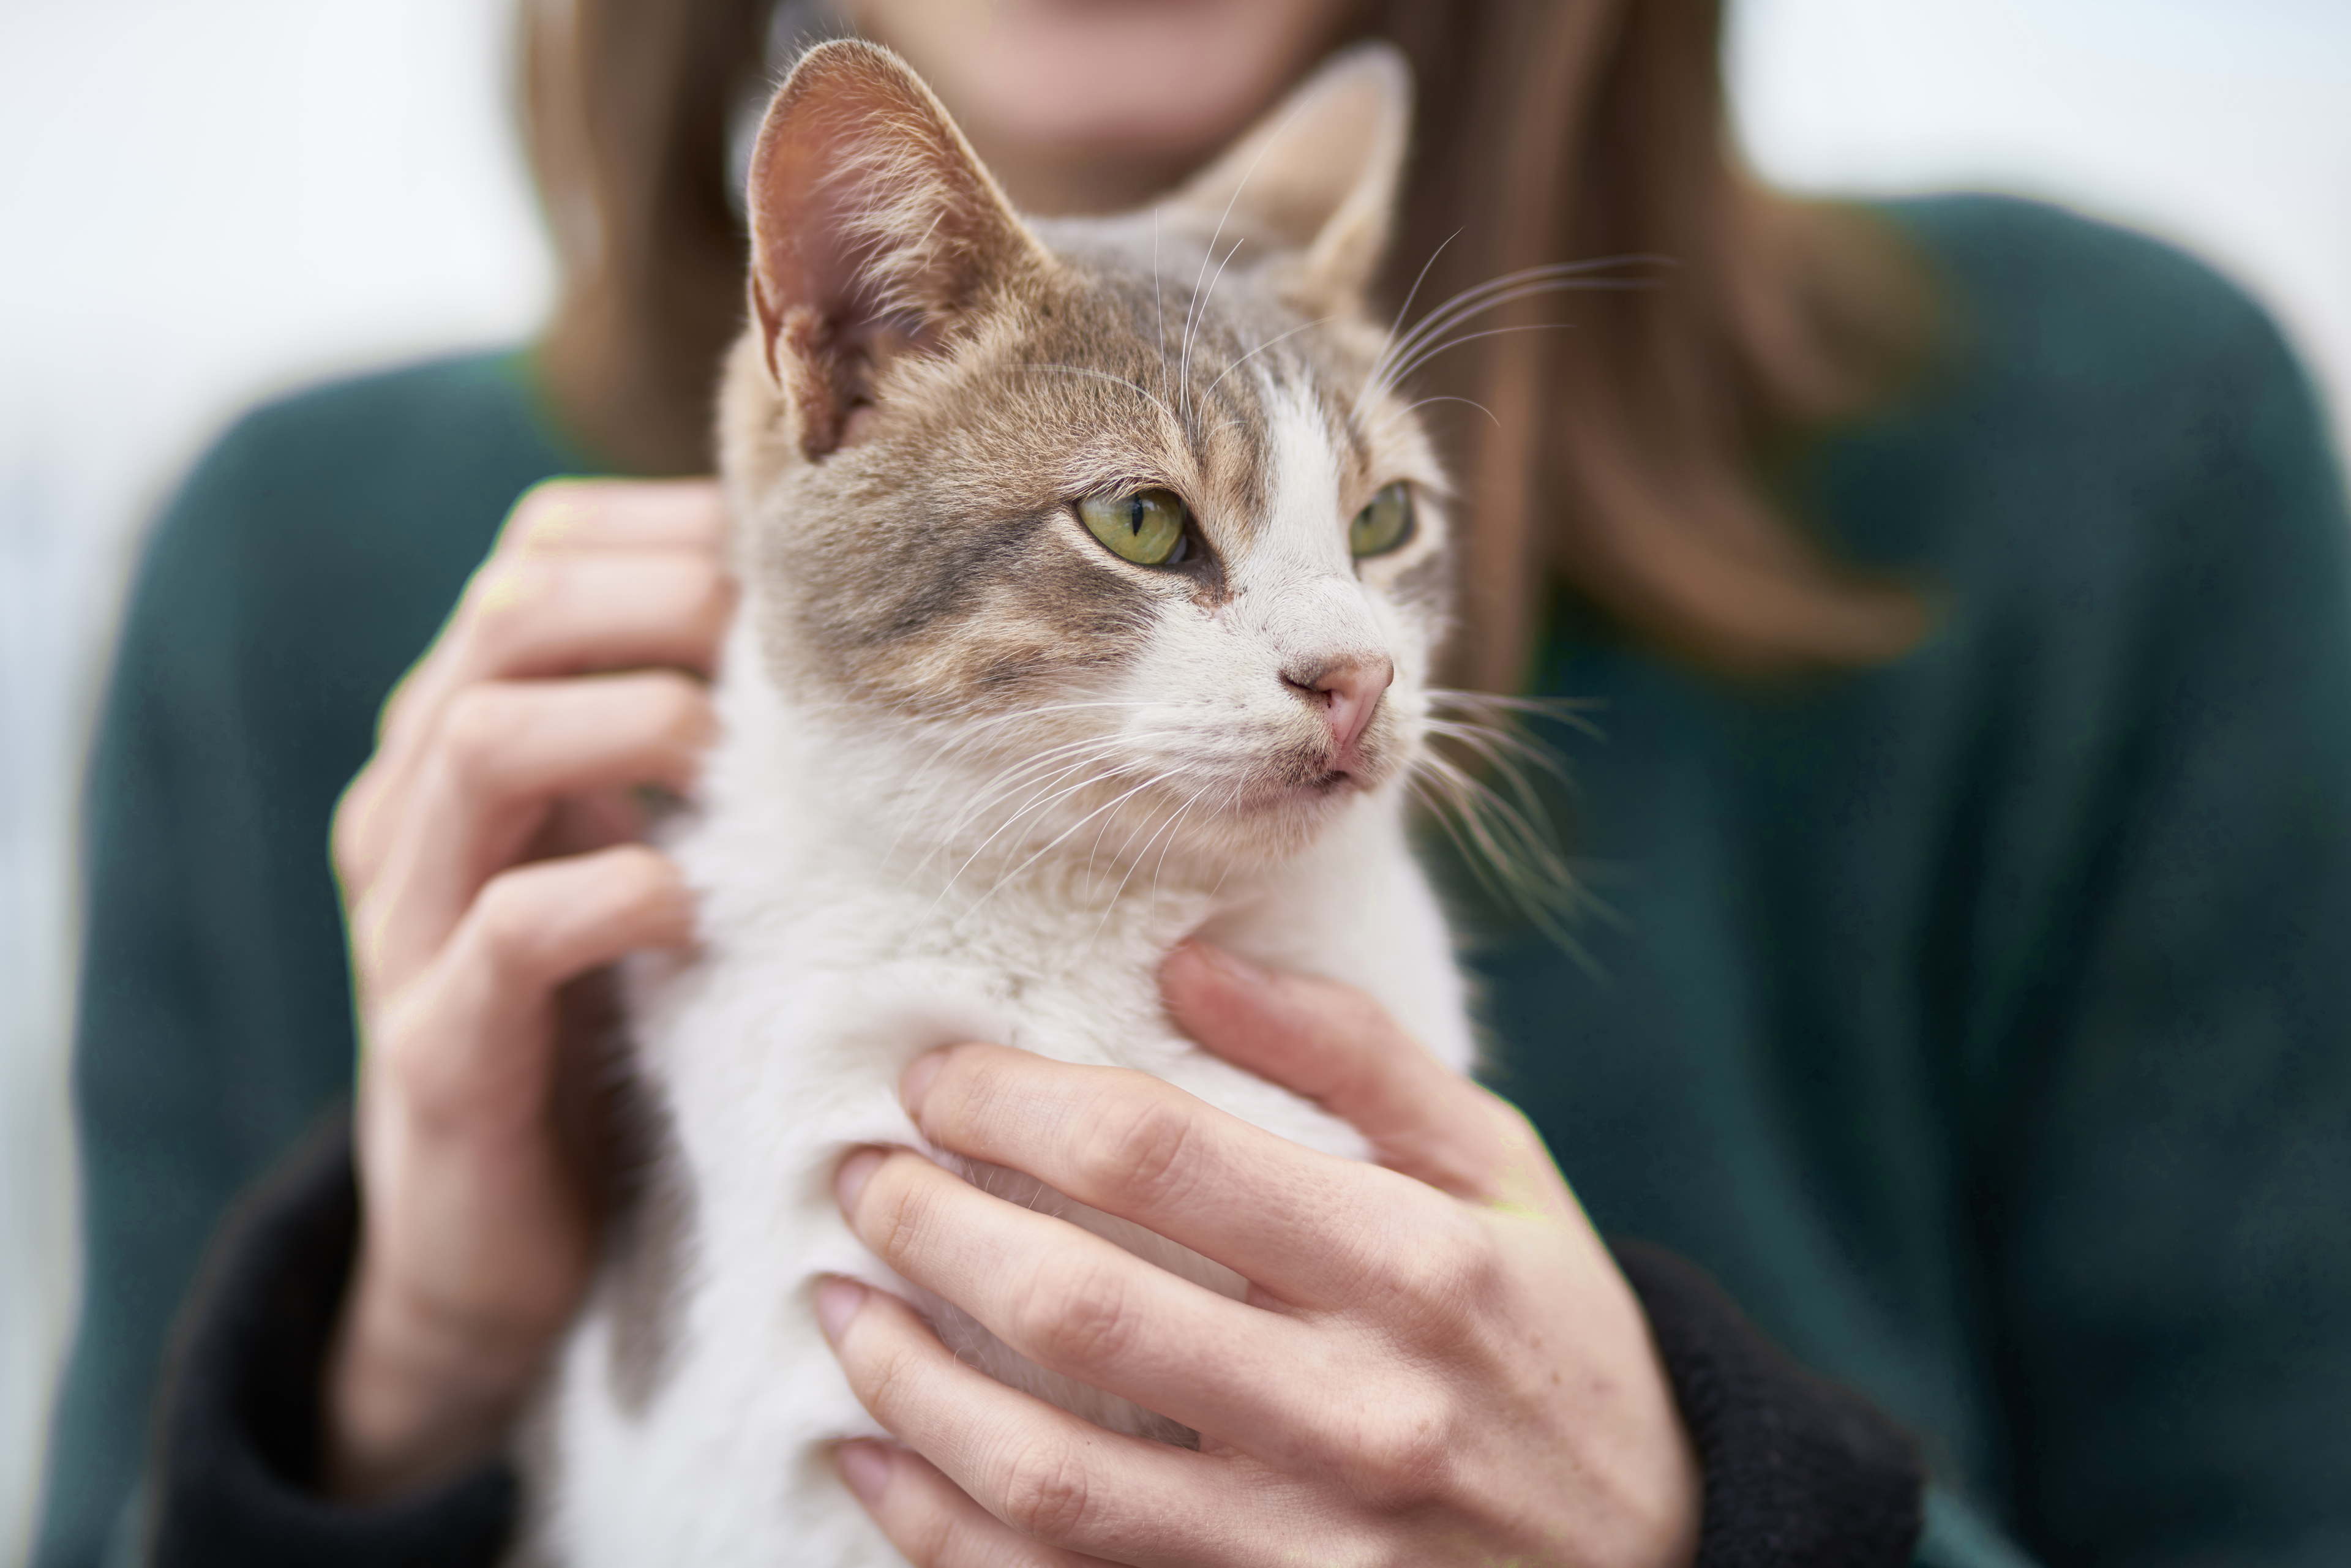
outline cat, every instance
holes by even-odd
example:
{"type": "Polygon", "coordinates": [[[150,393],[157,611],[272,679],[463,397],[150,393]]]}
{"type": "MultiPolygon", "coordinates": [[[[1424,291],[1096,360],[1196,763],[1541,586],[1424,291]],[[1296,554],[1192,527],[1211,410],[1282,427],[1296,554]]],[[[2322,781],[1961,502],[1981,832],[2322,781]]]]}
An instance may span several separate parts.
{"type": "MultiPolygon", "coordinates": [[[[879,1430],[852,1396],[814,1322],[809,1289],[827,1270],[909,1293],[967,1361],[1114,1430],[1186,1441],[1171,1421],[1035,1367],[956,1311],[891,1277],[847,1233],[829,1185],[842,1152],[860,1144],[920,1145],[893,1092],[904,1066],[926,1049],[971,1040],[1146,1071],[1308,1147],[1363,1158],[1363,1138],[1315,1106],[1202,1051],[1175,1032],[1157,998],[1157,967],[1190,935],[1273,967],[1329,976],[1366,990],[1437,1058],[1466,1070],[1473,1034],[1444,918],[1406,844],[1405,777],[1423,753],[1448,591],[1444,475],[1383,356],[1389,336],[1366,310],[1405,153],[1409,86],[1400,56],[1380,45],[1337,56],[1229,152],[1156,207],[1109,220],[1019,217],[928,89],[887,50],[843,40],[807,53],[768,109],[749,172],[750,321],[722,377],[719,449],[742,595],[716,685],[722,725],[697,806],[669,843],[701,901],[700,946],[687,958],[643,961],[630,977],[631,1064],[659,1134],[656,1166],[551,1376],[523,1465],[530,1503],[518,1560],[559,1564],[883,1564],[899,1561],[831,1469],[831,1442],[879,1430]]],[[[1006,1171],[962,1167],[994,1192],[1065,1218],[1228,1295],[1247,1288],[1229,1270],[1006,1171]]]]}

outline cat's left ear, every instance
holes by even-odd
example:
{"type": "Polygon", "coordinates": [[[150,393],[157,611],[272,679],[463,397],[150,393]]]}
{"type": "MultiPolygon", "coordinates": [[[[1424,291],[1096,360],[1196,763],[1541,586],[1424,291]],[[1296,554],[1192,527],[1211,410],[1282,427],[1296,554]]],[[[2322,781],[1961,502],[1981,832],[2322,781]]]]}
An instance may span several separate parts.
{"type": "Polygon", "coordinates": [[[1320,308],[1354,305],[1363,299],[1386,251],[1407,150],[1411,109],[1410,76],[1403,55],[1390,44],[1368,43],[1343,50],[1310,77],[1237,144],[1176,192],[1170,203],[1227,235],[1258,235],[1289,254],[1297,277],[1288,287],[1304,303],[1320,308]]]}

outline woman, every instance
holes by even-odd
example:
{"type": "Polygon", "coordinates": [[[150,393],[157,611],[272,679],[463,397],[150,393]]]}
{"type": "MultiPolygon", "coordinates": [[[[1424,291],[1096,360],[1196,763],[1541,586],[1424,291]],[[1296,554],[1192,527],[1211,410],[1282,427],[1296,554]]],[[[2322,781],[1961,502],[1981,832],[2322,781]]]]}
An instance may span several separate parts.
{"type": "MultiPolygon", "coordinates": [[[[925,72],[1019,202],[1050,212],[1128,205],[1196,165],[1343,38],[1384,32],[1416,59],[1424,126],[1392,293],[1428,299],[1547,260],[1662,256],[1649,287],[1484,319],[1574,328],[1470,340],[1432,365],[1428,391],[1483,405],[1447,433],[1474,502],[1457,663],[1466,683],[1596,700],[1604,745],[1547,734],[1573,764],[1569,830],[1611,918],[1578,926],[1588,961],[1490,912],[1478,947],[1505,1089],[1542,1138],[1342,996],[1184,952],[1165,976],[1170,1007],[1205,1045],[1330,1101],[1422,1185],[1411,1225],[1382,1225],[1363,1187],[1294,1246],[1362,1267],[1315,1328],[1321,1378],[1270,1372],[1213,1500],[1153,1488],[958,1377],[893,1301],[831,1292],[820,1303],[846,1370],[903,1445],[845,1449],[842,1474],[914,1561],[1903,1562],[1920,1502],[1910,1451],[1861,1396],[1915,1433],[1929,1472],[1923,1561],[2320,1562],[2351,1538],[2337,1413],[2349,1403],[2351,996],[2351,595],[2342,491],[2305,384],[2260,314],[2199,267],[2147,243],[2014,203],[1815,207],[1755,187],[1725,148],[1712,4],[867,4],[847,18],[925,72]],[[1667,1253],[1598,1243],[1583,1216],[1702,1264],[1754,1327],[1667,1253]],[[1334,1437],[1332,1408],[1382,1413],[1334,1437]]],[[[652,7],[587,0],[530,10],[531,127],[566,287],[538,352],[398,371],[263,410],[206,459],[149,552],[97,758],[92,924],[79,1059],[92,1289],[56,1437],[45,1563],[93,1562],[123,1511],[163,1324],[225,1202],[350,1080],[343,933],[317,849],[334,813],[360,1034],[355,1156],[340,1121],[249,1209],[186,1323],[148,1505],[165,1561],[486,1561],[508,1523],[510,1484],[489,1457],[592,1266],[596,1201],[564,1151],[554,1063],[585,1027],[569,978],[686,929],[674,881],[629,834],[630,785],[690,786],[705,712],[694,686],[727,604],[715,500],[700,485],[571,485],[515,497],[551,473],[700,471],[711,361],[739,312],[740,239],[726,196],[731,112],[764,78],[769,16],[752,0],[652,7]],[[371,747],[369,716],[427,639],[371,747]]],[[[1054,1155],[1052,1132],[957,1110],[1068,1092],[1042,1063],[979,1042],[906,1086],[934,1135],[1054,1155]]],[[[901,1264],[906,1231],[879,1218],[937,1177],[898,1157],[843,1167],[851,1223],[901,1264]]],[[[1280,1191],[1284,1153],[1185,1141],[1225,1191],[1280,1191]]],[[[1148,1319],[1134,1337],[1206,1366],[1225,1353],[1148,1319]]]]}

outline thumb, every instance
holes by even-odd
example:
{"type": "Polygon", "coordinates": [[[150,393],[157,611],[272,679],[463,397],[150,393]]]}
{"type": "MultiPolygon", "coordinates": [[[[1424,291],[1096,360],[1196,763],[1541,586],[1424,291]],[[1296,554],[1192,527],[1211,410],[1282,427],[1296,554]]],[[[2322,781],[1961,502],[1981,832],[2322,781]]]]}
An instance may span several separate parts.
{"type": "Polygon", "coordinates": [[[1523,1166],[1534,1134],[1518,1113],[1475,1083],[1447,1068],[1401,1029],[1378,1002],[1356,988],[1319,977],[1269,971],[1221,948],[1189,941],[1173,951],[1160,971],[1164,999],[1177,1027],[1206,1050],[1312,1101],[1363,1133],[1381,1164],[1465,1198],[1490,1202],[1501,1198],[1510,1173],[1523,1166]]]}

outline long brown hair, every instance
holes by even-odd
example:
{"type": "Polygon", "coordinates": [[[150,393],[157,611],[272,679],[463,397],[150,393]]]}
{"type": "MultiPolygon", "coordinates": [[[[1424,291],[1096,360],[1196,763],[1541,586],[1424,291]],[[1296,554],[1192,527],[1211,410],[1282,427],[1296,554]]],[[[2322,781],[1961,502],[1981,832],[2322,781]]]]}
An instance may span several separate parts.
{"type": "MultiPolygon", "coordinates": [[[[1504,304],[1462,329],[1483,333],[1437,357],[1420,379],[1468,491],[1460,626],[1450,653],[1457,680],[1499,691],[1515,688],[1549,594],[1565,585],[1637,637],[1719,670],[1757,673],[1875,661],[1899,653],[1921,632],[1923,608],[1908,589],[1840,567],[1769,496],[1765,455],[1806,431],[1882,403],[1923,356],[1932,312],[1922,273],[1887,228],[1860,211],[1771,192],[1746,172],[1730,140],[1719,75],[1720,0],[1372,0],[1354,32],[1394,38],[1416,64],[1419,132],[1390,290],[1426,305],[1524,267],[1622,257],[1619,291],[1531,297],[1504,304]]],[[[527,0],[523,52],[529,146],[554,236],[562,286],[540,358],[556,404],[597,451],[635,470],[686,472],[707,467],[714,368],[740,323],[745,241],[728,187],[730,120],[765,78],[774,0],[527,0]]]]}

